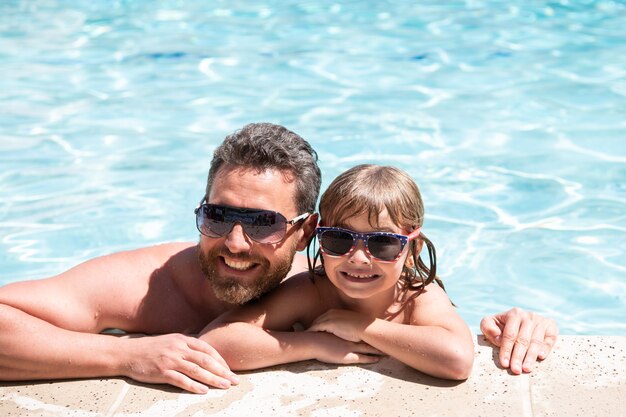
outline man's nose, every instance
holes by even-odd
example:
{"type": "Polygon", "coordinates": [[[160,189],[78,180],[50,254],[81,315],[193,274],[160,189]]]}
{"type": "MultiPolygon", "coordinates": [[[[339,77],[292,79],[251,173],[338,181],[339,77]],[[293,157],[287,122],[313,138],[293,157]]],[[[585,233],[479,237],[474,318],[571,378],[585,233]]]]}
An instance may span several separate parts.
{"type": "Polygon", "coordinates": [[[251,248],[251,241],[249,237],[245,234],[242,224],[236,223],[226,237],[225,244],[231,253],[242,253],[249,252],[251,248]]]}

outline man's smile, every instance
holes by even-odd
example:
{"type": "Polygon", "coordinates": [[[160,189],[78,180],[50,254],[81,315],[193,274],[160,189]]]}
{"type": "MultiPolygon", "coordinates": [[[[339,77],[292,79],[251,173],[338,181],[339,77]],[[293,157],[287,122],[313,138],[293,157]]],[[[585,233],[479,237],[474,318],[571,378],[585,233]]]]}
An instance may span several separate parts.
{"type": "Polygon", "coordinates": [[[222,256],[220,257],[226,266],[233,269],[240,271],[246,271],[251,269],[255,267],[258,263],[233,259],[222,256]]]}

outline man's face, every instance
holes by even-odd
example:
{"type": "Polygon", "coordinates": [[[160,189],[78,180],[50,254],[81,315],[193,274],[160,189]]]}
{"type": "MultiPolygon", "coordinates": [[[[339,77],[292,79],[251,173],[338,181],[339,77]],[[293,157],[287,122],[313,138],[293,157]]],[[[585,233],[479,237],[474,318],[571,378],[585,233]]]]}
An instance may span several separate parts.
{"type": "MultiPolygon", "coordinates": [[[[279,284],[289,272],[296,251],[304,249],[311,226],[300,225],[287,225],[285,237],[279,244],[262,244],[254,241],[245,234],[242,225],[237,223],[229,233],[221,237],[213,238],[201,235],[199,256],[202,270],[210,282],[217,297],[223,301],[240,304],[259,297],[279,284]]],[[[244,208],[251,208],[271,210],[279,212],[289,220],[299,215],[295,205],[295,182],[281,171],[270,170],[259,173],[254,170],[225,165],[217,172],[207,203],[244,208]]]]}

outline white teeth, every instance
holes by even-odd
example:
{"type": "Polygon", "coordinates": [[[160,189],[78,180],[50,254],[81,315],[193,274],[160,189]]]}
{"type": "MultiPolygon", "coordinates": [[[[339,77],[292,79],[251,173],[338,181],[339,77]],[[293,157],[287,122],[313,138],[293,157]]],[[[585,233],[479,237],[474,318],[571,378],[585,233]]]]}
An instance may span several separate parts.
{"type": "Polygon", "coordinates": [[[230,260],[226,258],[224,258],[224,260],[227,266],[234,269],[239,270],[246,270],[251,268],[254,264],[255,263],[250,262],[238,261],[230,260]]]}
{"type": "Polygon", "coordinates": [[[354,278],[360,279],[364,279],[373,278],[377,276],[375,274],[369,275],[362,275],[350,273],[346,272],[346,276],[347,275],[354,278]]]}

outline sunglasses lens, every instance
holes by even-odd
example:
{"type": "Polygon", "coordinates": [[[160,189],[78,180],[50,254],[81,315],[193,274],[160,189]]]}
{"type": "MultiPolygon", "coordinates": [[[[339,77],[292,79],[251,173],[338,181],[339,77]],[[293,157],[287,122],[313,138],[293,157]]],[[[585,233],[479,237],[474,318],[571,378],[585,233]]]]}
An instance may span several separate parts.
{"type": "Polygon", "coordinates": [[[198,211],[196,219],[198,230],[203,234],[210,237],[220,237],[229,232],[232,227],[232,224],[228,224],[224,221],[225,217],[225,209],[216,206],[202,205],[198,211]]]}
{"type": "Polygon", "coordinates": [[[384,235],[375,235],[368,238],[368,250],[373,256],[384,261],[394,261],[403,249],[402,242],[397,237],[384,235]]]}
{"type": "Polygon", "coordinates": [[[265,210],[241,209],[217,205],[206,204],[201,206],[196,219],[198,228],[201,233],[210,237],[219,237],[223,236],[231,231],[235,223],[240,223],[243,227],[246,234],[252,239],[260,243],[277,243],[283,239],[286,225],[286,219],[279,213],[265,210]]]}
{"type": "Polygon", "coordinates": [[[254,240],[261,243],[275,243],[281,241],[284,235],[286,220],[281,214],[269,211],[251,211],[245,220],[238,220],[244,225],[245,233],[254,240]]]}
{"type": "Polygon", "coordinates": [[[351,234],[341,231],[329,230],[322,233],[320,237],[320,244],[326,253],[333,256],[340,256],[349,253],[353,246],[354,241],[351,234]]]}

